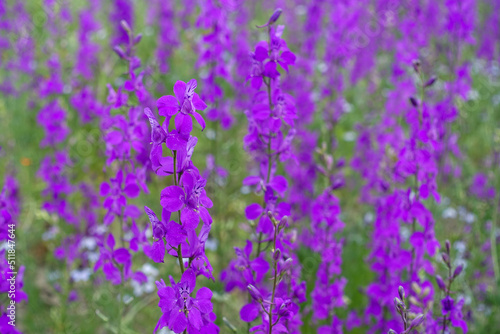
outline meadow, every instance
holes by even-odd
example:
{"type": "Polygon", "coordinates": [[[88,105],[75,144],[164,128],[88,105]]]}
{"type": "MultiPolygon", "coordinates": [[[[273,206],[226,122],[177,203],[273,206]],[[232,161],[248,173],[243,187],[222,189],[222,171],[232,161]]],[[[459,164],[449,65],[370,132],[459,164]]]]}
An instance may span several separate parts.
{"type": "Polygon", "coordinates": [[[312,333],[329,334],[350,333],[419,334],[500,333],[500,0],[337,0],[111,0],[70,1],[66,0],[0,0],[0,334],[34,333],[115,334],[150,333],[312,333]]]}

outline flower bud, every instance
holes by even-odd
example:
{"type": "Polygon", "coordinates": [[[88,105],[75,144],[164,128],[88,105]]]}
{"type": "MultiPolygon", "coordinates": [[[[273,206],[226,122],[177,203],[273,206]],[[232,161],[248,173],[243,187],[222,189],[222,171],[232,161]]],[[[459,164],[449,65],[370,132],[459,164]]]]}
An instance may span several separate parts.
{"type": "Polygon", "coordinates": [[[281,252],[280,249],[276,249],[273,254],[273,259],[275,262],[279,260],[281,256],[281,252]]]}
{"type": "Polygon", "coordinates": [[[458,277],[461,273],[463,269],[463,265],[460,265],[456,267],[453,274],[453,278],[454,278],[458,277]]]}
{"type": "Polygon", "coordinates": [[[424,316],[423,314],[419,314],[416,318],[412,320],[412,322],[410,324],[410,330],[421,325],[424,320],[424,316]]]}
{"type": "Polygon", "coordinates": [[[400,313],[405,309],[405,305],[404,304],[399,298],[395,297],[394,299],[394,303],[395,307],[398,312],[399,313],[400,313]]]}
{"type": "Polygon", "coordinates": [[[258,289],[254,286],[252,285],[248,285],[247,288],[248,289],[250,294],[252,298],[259,302],[261,302],[263,299],[262,295],[258,289]]]}
{"type": "Polygon", "coordinates": [[[282,12],[282,10],[281,8],[277,8],[273,13],[266,24],[259,26],[257,26],[257,28],[261,28],[269,26],[276,22],[279,18],[282,12]]]}
{"type": "Polygon", "coordinates": [[[449,256],[450,253],[451,245],[449,240],[446,240],[445,242],[446,252],[449,256]]]}
{"type": "Polygon", "coordinates": [[[443,260],[448,267],[450,267],[450,259],[448,254],[444,253],[442,253],[441,256],[443,260]]]}
{"type": "Polygon", "coordinates": [[[413,105],[411,106],[418,107],[419,104],[417,99],[415,97],[411,96],[409,99],[411,104],[413,105]]]}
{"type": "Polygon", "coordinates": [[[425,83],[424,87],[430,87],[436,82],[437,78],[434,76],[433,76],[425,83]]]}
{"type": "Polygon", "coordinates": [[[288,224],[288,217],[286,216],[284,216],[280,221],[278,226],[279,230],[280,231],[285,228],[288,224]]]}
{"type": "Polygon", "coordinates": [[[134,38],[133,43],[134,45],[138,44],[141,40],[142,38],[142,34],[139,34],[134,38]]]}
{"type": "Polygon", "coordinates": [[[121,47],[117,45],[113,47],[114,52],[121,58],[125,58],[125,53],[121,47]]]}
{"type": "Polygon", "coordinates": [[[436,278],[437,283],[439,288],[444,291],[446,291],[446,286],[443,280],[440,275],[437,275],[436,278]]]}
{"type": "Polygon", "coordinates": [[[401,286],[399,286],[398,289],[399,298],[402,300],[404,300],[405,296],[405,292],[403,287],[401,286]]]}
{"type": "Polygon", "coordinates": [[[421,65],[420,60],[416,59],[418,60],[414,60],[412,65],[414,70],[417,74],[420,73],[420,67],[421,65]]]}
{"type": "Polygon", "coordinates": [[[128,32],[132,31],[131,30],[130,26],[128,24],[125,20],[121,20],[120,23],[121,27],[128,32]]]}
{"type": "Polygon", "coordinates": [[[281,8],[277,8],[273,13],[268,22],[269,26],[270,25],[276,22],[279,18],[282,12],[282,10],[281,8]]]}

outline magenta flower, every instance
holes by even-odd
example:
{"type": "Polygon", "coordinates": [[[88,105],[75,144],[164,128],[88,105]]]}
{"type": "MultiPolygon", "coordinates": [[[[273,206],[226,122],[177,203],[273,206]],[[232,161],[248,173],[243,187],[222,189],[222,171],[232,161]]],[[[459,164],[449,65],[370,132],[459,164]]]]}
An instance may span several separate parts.
{"type": "Polygon", "coordinates": [[[110,233],[106,241],[106,245],[101,245],[100,250],[100,256],[94,267],[94,271],[96,271],[102,267],[107,280],[111,281],[113,284],[118,285],[122,283],[122,279],[119,266],[123,266],[123,279],[126,280],[131,278],[142,284],[147,281],[147,277],[143,273],[139,271],[132,273],[131,269],[132,263],[132,257],[128,249],[124,248],[115,248],[116,243],[113,234],[110,233]]]}
{"type": "Polygon", "coordinates": [[[186,238],[187,234],[183,226],[180,225],[174,221],[170,221],[170,217],[171,213],[165,209],[162,210],[162,221],[160,221],[154,212],[146,206],[144,208],[152,225],[153,235],[154,239],[156,239],[153,244],[148,255],[154,261],[158,263],[164,263],[165,247],[165,240],[172,247],[177,247],[186,238]]]}
{"type": "Polygon", "coordinates": [[[161,204],[168,212],[173,212],[181,210],[181,221],[186,231],[193,230],[198,226],[199,220],[201,218],[205,224],[211,224],[212,219],[207,209],[212,207],[212,202],[208,197],[204,188],[206,184],[206,180],[199,176],[197,179],[190,173],[186,173],[181,177],[181,182],[185,189],[179,186],[170,186],[164,189],[161,194],[161,204]]]}
{"type": "Polygon", "coordinates": [[[169,288],[163,280],[156,282],[160,299],[159,306],[163,313],[155,329],[155,332],[164,327],[167,327],[175,333],[181,333],[187,329],[189,333],[218,333],[218,328],[212,322],[215,316],[212,311],[213,307],[211,301],[212,293],[208,288],[204,287],[198,290],[195,298],[190,295],[194,290],[196,283],[196,276],[192,269],[187,269],[183,274],[179,283],[175,283],[172,277],[170,277],[171,285],[169,288]]]}
{"type": "Polygon", "coordinates": [[[102,205],[109,210],[104,218],[104,224],[111,224],[116,216],[120,216],[136,218],[140,215],[139,209],[132,205],[127,205],[127,198],[133,198],[138,196],[140,192],[136,177],[132,174],[128,174],[124,180],[123,175],[123,171],[119,170],[115,178],[110,178],[110,183],[104,182],[101,184],[100,195],[107,197],[102,205]]]}
{"type": "Polygon", "coordinates": [[[157,102],[159,114],[168,118],[176,115],[175,120],[175,127],[180,133],[189,134],[192,129],[192,120],[190,115],[193,115],[204,131],[205,127],[205,122],[203,118],[196,110],[205,110],[207,106],[194,91],[197,86],[197,81],[193,79],[186,84],[184,81],[177,81],[174,86],[174,90],[175,96],[169,95],[161,97],[157,102]]]}

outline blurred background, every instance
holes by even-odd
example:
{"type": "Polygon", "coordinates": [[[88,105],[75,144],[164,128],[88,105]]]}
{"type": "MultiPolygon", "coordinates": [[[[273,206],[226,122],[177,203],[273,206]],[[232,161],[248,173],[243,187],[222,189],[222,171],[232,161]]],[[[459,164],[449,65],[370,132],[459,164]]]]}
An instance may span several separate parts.
{"type": "MultiPolygon", "coordinates": [[[[414,89],[403,85],[400,77],[419,83],[412,66],[418,58],[426,79],[436,76],[429,98],[432,108],[444,110],[437,122],[442,122],[446,139],[438,165],[437,188],[441,201],[430,198],[424,202],[434,216],[436,237],[442,247],[450,239],[454,263],[464,265],[464,272],[454,284],[455,293],[464,299],[463,312],[471,333],[500,333],[500,293],[494,265],[500,187],[500,3],[496,0],[480,1],[328,1],[312,0],[240,1],[236,0],[132,1],[128,0],[98,1],[0,1],[0,180],[12,175],[18,181],[21,210],[17,219],[16,250],[17,262],[25,267],[23,288],[29,299],[18,304],[17,330],[27,333],[105,333],[117,331],[111,324],[117,311],[117,288],[105,280],[101,272],[92,269],[98,256],[94,240],[79,241],[79,249],[87,247],[87,257],[67,263],[59,248],[74,227],[43,207],[46,185],[39,173],[45,155],[64,148],[70,161],[60,161],[61,172],[74,188],[89,186],[92,191],[67,192],[67,202],[85,225],[90,201],[101,201],[99,185],[114,175],[104,168],[106,144],[100,126],[99,113],[109,102],[108,86],[119,87],[128,79],[127,64],[115,51],[124,33],[119,21],[126,20],[135,34],[143,34],[134,51],[141,62],[142,83],[150,96],[151,103],[130,98],[130,103],[155,108],[156,98],[171,94],[175,81],[198,79],[197,91],[209,106],[205,113],[207,124],[205,132],[195,125],[194,134],[199,138],[192,162],[210,176],[206,189],[214,204],[211,212],[214,222],[205,250],[214,270],[215,281],[202,280],[215,293],[212,301],[221,333],[232,333],[231,325],[245,333],[247,328],[238,315],[246,297],[242,292],[227,292],[219,277],[234,255],[234,247],[243,247],[251,231],[244,214],[246,206],[260,198],[242,183],[252,162],[242,143],[247,131],[246,109],[251,98],[246,80],[252,68],[251,52],[258,41],[266,39],[266,30],[257,30],[278,6],[284,10],[278,23],[285,25],[283,37],[298,59],[288,74],[282,70],[284,90],[303,79],[303,91],[292,88],[287,92],[295,99],[300,124],[316,136],[317,150],[309,152],[318,162],[327,154],[344,165],[337,175],[342,186],[335,190],[345,228],[337,235],[343,242],[341,277],[347,278],[342,298],[345,305],[334,310],[340,320],[356,315],[361,325],[343,330],[347,333],[369,333],[370,319],[364,315],[369,301],[365,289],[375,278],[369,256],[374,221],[377,213],[365,193],[369,178],[352,162],[361,159],[370,167],[370,157],[363,151],[367,130],[374,146],[383,132],[386,110],[399,113],[403,128],[408,127],[404,111],[412,107],[409,98],[414,89]],[[38,114],[54,98],[66,116],[51,115],[56,124],[66,123],[68,135],[55,146],[41,144],[45,137],[38,114]]],[[[127,285],[122,333],[151,333],[161,315],[154,281],[171,275],[179,279],[177,264],[167,261],[160,266],[138,252],[133,267],[148,275],[148,283],[127,285]]],[[[303,245],[297,249],[309,295],[314,286],[320,255],[303,245]]],[[[147,176],[149,192],[129,201],[141,208],[146,205],[160,212],[159,195],[167,181],[152,174],[147,176]]],[[[302,305],[302,333],[316,333],[317,323],[312,320],[310,299],[302,305]]],[[[312,222],[305,212],[295,223],[300,235],[312,222]]],[[[317,194],[328,185],[328,179],[310,179],[317,194]]],[[[433,261],[436,273],[447,274],[438,252],[433,261]]],[[[150,226],[146,214],[135,220],[141,231],[150,226]]],[[[97,224],[103,220],[103,208],[93,211],[97,224]]],[[[378,147],[390,160],[392,147],[378,147]]],[[[298,135],[294,144],[299,148],[306,140],[298,135]]]]}

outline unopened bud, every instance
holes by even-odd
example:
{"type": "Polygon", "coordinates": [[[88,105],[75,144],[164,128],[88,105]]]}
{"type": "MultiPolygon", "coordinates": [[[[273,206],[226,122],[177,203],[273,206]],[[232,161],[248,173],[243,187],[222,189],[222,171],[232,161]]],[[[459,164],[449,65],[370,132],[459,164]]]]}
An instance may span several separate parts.
{"type": "Polygon", "coordinates": [[[415,97],[411,96],[409,99],[411,104],[413,105],[411,106],[418,107],[419,104],[417,99],[415,97]]]}
{"type": "Polygon", "coordinates": [[[273,259],[275,262],[279,260],[281,256],[281,252],[280,249],[276,249],[273,254],[273,259]]]}
{"type": "Polygon", "coordinates": [[[114,52],[121,58],[125,58],[125,54],[124,50],[119,46],[117,45],[113,47],[114,52]]]}
{"type": "Polygon", "coordinates": [[[420,73],[420,64],[421,66],[420,60],[416,59],[418,60],[414,60],[413,63],[413,68],[416,73],[420,73]]]}
{"type": "Polygon", "coordinates": [[[273,13],[269,19],[267,23],[261,26],[256,26],[259,28],[261,28],[269,26],[276,22],[279,18],[282,12],[282,10],[281,8],[277,8],[273,13]]]}
{"type": "Polygon", "coordinates": [[[438,286],[441,290],[446,291],[446,286],[443,280],[440,275],[437,275],[436,277],[436,281],[438,285],[438,286]]]}
{"type": "Polygon", "coordinates": [[[142,38],[142,34],[139,34],[134,38],[133,43],[134,45],[138,44],[141,40],[142,38]]]}
{"type": "Polygon", "coordinates": [[[410,330],[421,325],[424,320],[424,316],[423,314],[419,314],[416,318],[412,320],[412,322],[410,324],[410,330]]]}
{"type": "Polygon", "coordinates": [[[394,303],[395,307],[398,312],[399,313],[400,313],[405,309],[405,305],[404,304],[399,298],[395,297],[394,299],[394,303]]]}
{"type": "Polygon", "coordinates": [[[285,216],[280,220],[279,225],[279,229],[280,231],[288,225],[288,218],[289,217],[285,216]]]}
{"type": "Polygon", "coordinates": [[[430,87],[436,82],[437,78],[434,76],[433,76],[425,83],[424,87],[430,87]]]}
{"type": "Polygon", "coordinates": [[[458,277],[461,273],[463,269],[463,265],[458,265],[460,266],[456,267],[455,271],[454,269],[453,278],[454,278],[458,277]]]}
{"type": "Polygon", "coordinates": [[[448,255],[449,254],[443,253],[442,252],[441,256],[443,260],[448,267],[450,267],[450,259],[448,255]]]}
{"type": "Polygon", "coordinates": [[[121,27],[128,32],[131,32],[131,29],[127,22],[125,20],[121,20],[120,23],[121,27]]]}
{"type": "Polygon", "coordinates": [[[252,285],[248,285],[247,288],[248,289],[251,296],[251,297],[259,302],[261,302],[263,299],[262,295],[256,287],[252,285]]]}
{"type": "Polygon", "coordinates": [[[449,240],[446,240],[445,242],[446,252],[449,256],[450,253],[451,245],[449,240]]]}
{"type": "Polygon", "coordinates": [[[281,8],[277,8],[273,13],[269,20],[269,25],[275,23],[279,18],[282,12],[282,10],[281,8]]]}
{"type": "Polygon", "coordinates": [[[401,286],[399,286],[398,289],[399,298],[402,300],[404,300],[405,296],[405,292],[403,287],[401,286]]]}

